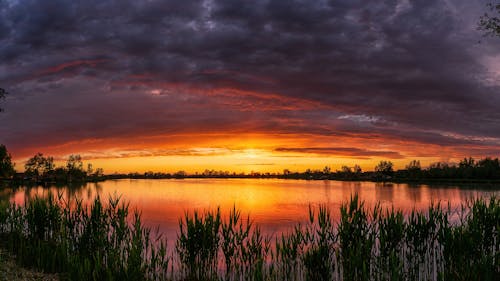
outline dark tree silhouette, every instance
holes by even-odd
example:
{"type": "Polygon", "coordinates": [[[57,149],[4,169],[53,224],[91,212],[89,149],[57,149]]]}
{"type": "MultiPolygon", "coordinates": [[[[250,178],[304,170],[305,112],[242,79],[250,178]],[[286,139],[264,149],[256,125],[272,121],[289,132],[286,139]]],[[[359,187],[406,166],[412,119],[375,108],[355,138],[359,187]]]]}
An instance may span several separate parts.
{"type": "Polygon", "coordinates": [[[14,167],[14,165],[11,160],[11,156],[9,152],[7,150],[5,146],[6,145],[1,144],[0,147],[0,178],[9,178],[13,176],[15,172],[14,167]]]}
{"type": "Polygon", "coordinates": [[[378,165],[375,168],[375,172],[381,176],[386,177],[391,177],[393,174],[394,173],[393,168],[393,163],[389,161],[380,161],[378,165]]]}
{"type": "Polygon", "coordinates": [[[485,31],[487,35],[494,36],[500,36],[500,3],[492,4],[494,3],[490,3],[487,5],[490,11],[485,13],[480,19],[479,24],[479,29],[485,31]]]}
{"type": "Polygon", "coordinates": [[[420,161],[416,160],[412,160],[406,167],[407,170],[412,171],[419,171],[421,170],[421,166],[420,161]]]}
{"type": "Polygon", "coordinates": [[[421,166],[420,161],[416,160],[412,160],[407,166],[406,164],[406,170],[400,171],[400,174],[405,175],[403,176],[409,178],[413,179],[420,178],[422,175],[422,170],[421,166]]]}
{"type": "Polygon", "coordinates": [[[37,181],[46,177],[48,173],[51,173],[55,168],[53,157],[44,157],[42,153],[38,153],[28,160],[25,165],[25,174],[30,177],[37,181]]]}
{"type": "Polygon", "coordinates": [[[76,170],[83,171],[83,164],[82,159],[80,155],[70,155],[67,162],[66,167],[69,171],[76,170]]]}
{"type": "MultiPolygon", "coordinates": [[[[1,88],[0,89],[0,101],[4,99],[5,99],[5,97],[8,93],[5,89],[1,88]]],[[[3,111],[3,110],[0,106],[0,112],[3,111]]]]}
{"type": "Polygon", "coordinates": [[[362,173],[362,170],[360,166],[356,164],[356,165],[353,166],[352,170],[354,174],[359,175],[362,173]]]}
{"type": "Polygon", "coordinates": [[[83,164],[82,159],[80,155],[70,155],[67,161],[66,166],[67,171],[68,175],[68,181],[82,181],[86,178],[86,173],[83,168],[83,164]]]}

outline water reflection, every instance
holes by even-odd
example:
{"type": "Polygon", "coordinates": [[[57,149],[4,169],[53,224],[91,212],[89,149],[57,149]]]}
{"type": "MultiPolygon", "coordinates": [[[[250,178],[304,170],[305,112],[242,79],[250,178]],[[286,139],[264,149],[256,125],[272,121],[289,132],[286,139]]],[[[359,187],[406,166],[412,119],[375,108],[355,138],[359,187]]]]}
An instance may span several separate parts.
{"type": "Polygon", "coordinates": [[[422,199],[422,191],[424,187],[427,188],[429,188],[427,186],[414,184],[408,184],[407,187],[406,192],[406,196],[411,200],[415,202],[421,201],[422,199]]]}
{"type": "Polygon", "coordinates": [[[390,183],[376,183],[375,186],[375,196],[377,200],[378,201],[382,203],[392,202],[394,197],[393,192],[395,189],[394,184],[390,183]]]}
{"type": "Polygon", "coordinates": [[[265,179],[186,179],[182,180],[116,180],[99,183],[89,183],[82,186],[22,187],[18,189],[3,189],[0,195],[22,205],[26,198],[37,196],[45,196],[50,193],[62,196],[66,200],[76,197],[86,202],[92,200],[98,195],[106,199],[110,196],[121,196],[123,200],[128,201],[133,209],[141,210],[144,222],[151,227],[159,227],[167,236],[170,241],[175,240],[179,219],[187,211],[213,209],[220,206],[224,216],[234,205],[245,214],[249,214],[254,221],[262,227],[263,231],[269,234],[282,232],[288,230],[298,222],[308,220],[308,205],[327,204],[335,220],[339,219],[339,208],[342,203],[347,201],[354,193],[358,193],[361,199],[365,201],[366,206],[371,207],[379,202],[383,208],[392,206],[407,213],[413,209],[422,210],[426,209],[432,201],[450,205],[456,209],[463,201],[472,197],[500,194],[500,186],[496,189],[463,189],[456,187],[397,184],[388,184],[364,182],[313,181],[265,179]]]}

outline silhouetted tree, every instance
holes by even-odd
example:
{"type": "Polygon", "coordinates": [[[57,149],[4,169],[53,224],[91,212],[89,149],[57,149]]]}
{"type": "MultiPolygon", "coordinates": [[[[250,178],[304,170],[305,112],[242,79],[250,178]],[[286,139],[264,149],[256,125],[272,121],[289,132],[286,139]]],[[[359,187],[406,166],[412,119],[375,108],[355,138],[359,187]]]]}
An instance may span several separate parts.
{"type": "Polygon", "coordinates": [[[184,178],[188,175],[187,174],[186,172],[181,170],[182,171],[177,171],[174,175],[173,174],[174,178],[184,178]]]}
{"type": "Polygon", "coordinates": [[[390,177],[392,176],[394,172],[393,169],[393,163],[389,161],[380,161],[378,165],[375,167],[375,171],[379,176],[390,177]]]}
{"type": "Polygon", "coordinates": [[[410,171],[411,170],[416,170],[420,171],[421,170],[421,166],[420,161],[416,160],[412,160],[406,167],[406,169],[410,171]]]}
{"type": "Polygon", "coordinates": [[[352,178],[352,172],[351,168],[345,165],[343,165],[342,167],[341,165],[341,170],[336,173],[342,178],[349,179],[347,178],[352,178]]]}
{"type": "Polygon", "coordinates": [[[54,163],[52,157],[44,157],[42,153],[38,153],[28,160],[25,165],[25,174],[29,177],[31,177],[38,181],[45,178],[47,174],[54,170],[54,163]]]}
{"type": "Polygon", "coordinates": [[[329,166],[325,166],[323,169],[323,173],[327,175],[329,175],[331,172],[331,168],[329,166]]]}
{"type": "Polygon", "coordinates": [[[66,166],[68,177],[68,181],[81,181],[85,179],[86,175],[86,173],[83,168],[83,164],[82,159],[80,155],[70,155],[67,161],[66,166]]]}
{"type": "Polygon", "coordinates": [[[86,170],[87,175],[92,175],[94,171],[93,169],[93,165],[90,163],[88,163],[87,166],[87,172],[86,170]]]}
{"type": "Polygon", "coordinates": [[[422,174],[422,171],[420,161],[416,160],[412,160],[406,167],[406,177],[413,178],[420,178],[422,174]]]}
{"type": "Polygon", "coordinates": [[[11,160],[11,156],[9,152],[7,150],[5,146],[6,145],[1,144],[0,147],[0,178],[9,178],[13,176],[15,172],[14,167],[14,165],[11,160]]]}
{"type": "MultiPolygon", "coordinates": [[[[87,170],[84,170],[81,155],[70,155],[66,163],[66,166],[55,168],[53,157],[45,157],[42,153],[38,153],[28,160],[25,165],[25,175],[30,179],[37,182],[56,182],[60,183],[67,182],[83,182],[87,180],[102,180],[104,175],[103,170],[100,168],[94,169],[91,163],[87,165],[87,170]]],[[[0,153],[1,151],[1,145],[0,147],[0,153]]]]}
{"type": "Polygon", "coordinates": [[[485,13],[480,19],[479,24],[479,29],[485,31],[487,35],[494,36],[500,36],[500,3],[495,4],[491,3],[490,3],[486,6],[488,7],[490,11],[485,13]]]}
{"type": "Polygon", "coordinates": [[[437,163],[432,163],[426,171],[426,177],[431,178],[451,178],[456,177],[456,167],[445,162],[435,162],[437,163]]]}
{"type": "Polygon", "coordinates": [[[103,168],[97,168],[93,174],[93,176],[98,178],[104,176],[104,172],[103,168]]]}
{"type": "Polygon", "coordinates": [[[470,158],[465,158],[459,162],[459,168],[473,168],[475,165],[475,160],[473,158],[469,157],[470,158]]]}
{"type": "Polygon", "coordinates": [[[361,167],[360,166],[356,164],[357,165],[354,165],[352,170],[354,174],[359,175],[361,175],[362,171],[361,167]]]}
{"type": "Polygon", "coordinates": [[[76,170],[83,170],[83,164],[82,159],[80,155],[70,155],[67,161],[66,168],[69,170],[67,171],[76,170]]]}
{"type": "Polygon", "coordinates": [[[479,178],[493,179],[497,179],[500,178],[500,162],[498,158],[493,159],[491,158],[480,159],[476,164],[476,171],[475,176],[479,178]]]}
{"type": "Polygon", "coordinates": [[[457,177],[464,178],[473,178],[475,173],[475,168],[476,164],[474,159],[470,157],[469,158],[465,158],[459,162],[458,168],[458,172],[457,177]]]}
{"type": "Polygon", "coordinates": [[[341,172],[347,174],[351,174],[352,172],[351,168],[347,166],[342,166],[341,168],[341,172]]]}
{"type": "MultiPolygon", "coordinates": [[[[0,101],[3,99],[5,99],[5,97],[8,93],[5,89],[1,88],[0,89],[0,101]]],[[[3,110],[0,106],[0,112],[3,110]]]]}
{"type": "Polygon", "coordinates": [[[67,175],[67,170],[63,167],[58,167],[49,173],[54,181],[57,182],[62,183],[60,182],[65,182],[68,180],[67,175]]]}

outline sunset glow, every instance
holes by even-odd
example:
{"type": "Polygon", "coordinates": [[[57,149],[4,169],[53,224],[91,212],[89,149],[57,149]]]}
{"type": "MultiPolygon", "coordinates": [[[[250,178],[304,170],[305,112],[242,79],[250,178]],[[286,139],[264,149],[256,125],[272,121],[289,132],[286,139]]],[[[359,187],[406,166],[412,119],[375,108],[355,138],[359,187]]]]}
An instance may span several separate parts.
{"type": "MultiPolygon", "coordinates": [[[[438,161],[450,161],[459,160],[461,156],[450,149],[448,158],[434,157],[444,150],[440,147],[422,147],[422,151],[414,151],[420,144],[399,142],[390,143],[380,138],[374,138],[370,140],[372,150],[364,149],[363,138],[319,137],[312,139],[307,135],[289,135],[253,134],[219,135],[211,134],[201,135],[193,134],[191,135],[140,138],[133,138],[129,145],[119,140],[103,141],[96,140],[77,142],[42,149],[46,155],[56,155],[56,163],[62,165],[69,154],[74,154],[74,148],[79,147],[78,151],[87,162],[91,163],[96,167],[103,167],[108,173],[119,172],[174,172],[182,170],[191,173],[201,173],[206,169],[239,173],[262,172],[280,173],[285,169],[296,171],[303,171],[307,169],[323,169],[326,165],[335,170],[344,165],[351,166],[358,163],[364,170],[372,170],[378,161],[385,159],[391,160],[396,166],[403,167],[412,159],[420,159],[423,165],[438,161]],[[341,146],[327,146],[330,142],[341,143],[341,146]],[[187,140],[186,144],[181,142],[187,140]]],[[[30,157],[34,152],[28,151],[24,157],[30,157]]],[[[26,160],[20,157],[18,161],[21,163],[26,160]]]]}
{"type": "Polygon", "coordinates": [[[492,280],[498,275],[500,193],[500,0],[403,0],[379,1],[325,0],[0,0],[0,238],[0,272],[4,279],[34,278],[42,280],[319,280],[492,280]]]}
{"type": "Polygon", "coordinates": [[[38,152],[55,157],[59,166],[70,154],[80,154],[84,160],[104,169],[105,173],[154,171],[161,172],[219,170],[239,173],[297,171],[358,165],[370,171],[379,160],[391,160],[399,169],[415,158],[425,166],[437,161],[456,162],[465,157],[497,157],[500,153],[499,38],[484,39],[476,27],[478,18],[484,13],[484,4],[468,1],[445,1],[373,3],[339,3],[326,1],[294,2],[284,6],[278,1],[250,1],[241,6],[219,1],[191,1],[182,4],[175,1],[125,1],[121,4],[105,1],[100,5],[68,1],[48,6],[37,1],[26,3],[5,0],[0,7],[0,86],[10,93],[1,101],[0,126],[0,143],[5,144],[21,172],[26,160],[38,152]]]}

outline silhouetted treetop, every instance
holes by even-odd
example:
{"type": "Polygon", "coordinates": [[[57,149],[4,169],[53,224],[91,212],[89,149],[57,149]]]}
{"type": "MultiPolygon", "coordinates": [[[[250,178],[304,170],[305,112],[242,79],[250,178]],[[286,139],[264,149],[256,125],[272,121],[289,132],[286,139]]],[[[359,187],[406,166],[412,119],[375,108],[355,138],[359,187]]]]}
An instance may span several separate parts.
{"type": "Polygon", "coordinates": [[[406,167],[407,170],[412,171],[421,170],[421,166],[420,161],[416,160],[412,160],[406,167]]]}
{"type": "MultiPolygon", "coordinates": [[[[5,99],[5,97],[8,93],[5,89],[1,88],[0,89],[0,101],[3,99],[5,99]]],[[[3,110],[0,106],[0,112],[3,110]]]]}
{"type": "Polygon", "coordinates": [[[487,5],[490,11],[485,13],[480,19],[479,24],[479,29],[485,31],[487,35],[494,36],[500,36],[500,3],[492,4],[494,3],[490,3],[487,5]]]}
{"type": "Polygon", "coordinates": [[[82,159],[80,155],[70,155],[67,162],[66,167],[69,171],[76,170],[83,171],[83,164],[82,159]]]}
{"type": "Polygon", "coordinates": [[[4,144],[0,144],[0,178],[10,178],[15,172],[14,168],[14,164],[12,162],[10,153],[9,153],[6,148],[4,144]]]}
{"type": "Polygon", "coordinates": [[[378,165],[375,168],[375,172],[381,175],[386,176],[392,176],[393,172],[393,163],[389,161],[380,161],[378,165]]]}
{"type": "Polygon", "coordinates": [[[54,170],[55,166],[53,157],[44,157],[42,153],[38,153],[28,160],[25,165],[25,174],[30,177],[35,178],[33,179],[38,180],[44,177],[50,172],[54,170]]]}
{"type": "Polygon", "coordinates": [[[89,163],[86,170],[84,170],[81,155],[71,155],[69,156],[65,166],[59,167],[55,167],[54,161],[54,157],[45,157],[42,153],[38,153],[28,160],[25,165],[25,171],[24,175],[27,180],[38,182],[80,182],[102,180],[103,175],[103,169],[101,168],[94,169],[91,163],[89,163]]]}

